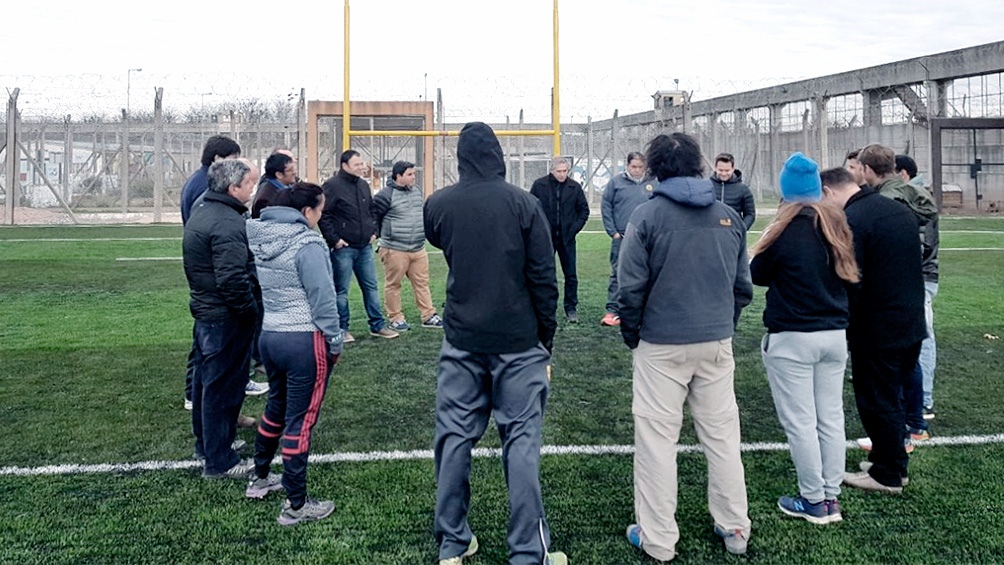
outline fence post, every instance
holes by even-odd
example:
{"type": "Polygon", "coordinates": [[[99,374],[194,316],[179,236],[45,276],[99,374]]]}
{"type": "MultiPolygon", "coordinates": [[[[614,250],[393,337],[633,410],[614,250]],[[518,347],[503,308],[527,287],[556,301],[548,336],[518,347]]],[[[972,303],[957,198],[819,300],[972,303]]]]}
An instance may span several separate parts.
{"type": "Polygon", "coordinates": [[[164,168],[163,163],[164,155],[164,133],[162,108],[163,90],[162,86],[155,89],[154,122],[154,223],[162,223],[163,192],[164,186],[164,168]]]}
{"type": "Polygon", "coordinates": [[[66,129],[64,143],[62,179],[63,199],[69,203],[71,195],[71,177],[73,170],[73,134],[71,122],[71,115],[66,115],[64,121],[66,129]]]}
{"type": "Polygon", "coordinates": [[[611,166],[609,170],[611,179],[617,174],[617,161],[619,156],[618,147],[618,138],[619,134],[618,121],[619,110],[615,109],[611,121],[611,138],[612,142],[611,149],[611,166]]]}
{"type": "Polygon", "coordinates": [[[308,170],[307,165],[309,159],[316,158],[316,156],[312,157],[307,154],[306,142],[307,138],[307,118],[305,88],[301,88],[299,100],[297,108],[297,156],[300,163],[299,170],[303,175],[308,170]]]}
{"type": "MultiPolygon", "coordinates": [[[[526,186],[525,179],[525,147],[524,136],[519,136],[518,148],[519,152],[519,185],[522,189],[526,186]]],[[[524,129],[524,114],[523,109],[520,109],[519,118],[519,128],[520,130],[524,129]]]]}
{"type": "Polygon", "coordinates": [[[778,104],[769,104],[768,159],[767,167],[770,173],[770,181],[772,192],[775,192],[777,187],[777,178],[776,153],[779,148],[779,131],[782,105],[778,104]]]}
{"type": "Polygon", "coordinates": [[[586,176],[584,180],[587,185],[587,189],[589,192],[589,203],[592,204],[595,202],[595,193],[593,180],[593,154],[594,148],[593,141],[593,126],[591,116],[587,116],[587,161],[586,176]]]}
{"type": "Polygon", "coordinates": [[[122,213],[128,213],[130,162],[129,129],[129,116],[127,111],[123,108],[122,113],[123,123],[122,138],[120,150],[121,163],[120,164],[120,182],[122,205],[122,213]]]}
{"type": "Polygon", "coordinates": [[[826,96],[818,95],[815,100],[816,124],[818,129],[819,141],[819,161],[820,169],[829,169],[828,127],[828,120],[827,105],[828,99],[826,96]]]}
{"type": "Polygon", "coordinates": [[[5,197],[4,224],[14,225],[14,213],[15,207],[18,203],[19,193],[19,168],[17,130],[18,115],[17,100],[20,88],[14,88],[9,97],[6,116],[7,115],[5,183],[6,192],[5,197]]]}

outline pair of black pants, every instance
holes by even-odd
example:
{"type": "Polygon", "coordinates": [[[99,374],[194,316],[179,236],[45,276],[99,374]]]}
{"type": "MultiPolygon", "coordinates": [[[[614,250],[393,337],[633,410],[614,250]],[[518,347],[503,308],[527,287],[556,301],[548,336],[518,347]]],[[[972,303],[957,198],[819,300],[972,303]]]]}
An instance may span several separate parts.
{"type": "Polygon", "coordinates": [[[609,259],[611,267],[611,273],[608,288],[608,297],[606,307],[607,312],[618,313],[617,298],[619,287],[617,276],[617,272],[620,248],[622,241],[622,237],[617,237],[611,239],[611,249],[609,259]]]}
{"type": "Polygon", "coordinates": [[[571,242],[564,242],[559,238],[553,239],[554,245],[554,249],[558,256],[564,279],[564,293],[563,300],[565,313],[576,311],[578,302],[577,295],[577,289],[578,285],[576,259],[576,246],[574,238],[571,242]]]}
{"type": "Polygon", "coordinates": [[[186,376],[184,394],[185,400],[189,401],[193,400],[192,396],[193,384],[197,355],[197,341],[194,324],[193,323],[192,336],[192,343],[187,360],[186,369],[186,376]]]}
{"type": "Polygon", "coordinates": [[[303,505],[307,496],[306,484],[307,466],[312,430],[317,420],[327,387],[329,376],[337,358],[328,354],[328,345],[321,332],[277,332],[263,331],[260,336],[259,347],[270,385],[266,407],[259,426],[255,444],[255,467],[257,476],[262,479],[268,476],[271,462],[280,446],[283,460],[283,487],[292,506],[297,508],[303,505]]]}
{"type": "Polygon", "coordinates": [[[205,457],[205,474],[217,474],[227,471],[241,459],[231,446],[236,436],[236,424],[245,395],[245,388],[249,379],[249,364],[253,331],[253,320],[228,318],[208,321],[195,320],[196,347],[192,397],[193,405],[192,418],[196,454],[205,457]]]}
{"type": "Polygon", "coordinates": [[[907,476],[908,456],[904,449],[905,429],[905,412],[902,397],[904,386],[916,367],[921,343],[909,347],[881,350],[867,350],[851,348],[852,359],[853,385],[857,407],[865,431],[873,444],[868,458],[872,463],[869,473],[876,481],[887,486],[901,486],[903,477],[907,476]]]}

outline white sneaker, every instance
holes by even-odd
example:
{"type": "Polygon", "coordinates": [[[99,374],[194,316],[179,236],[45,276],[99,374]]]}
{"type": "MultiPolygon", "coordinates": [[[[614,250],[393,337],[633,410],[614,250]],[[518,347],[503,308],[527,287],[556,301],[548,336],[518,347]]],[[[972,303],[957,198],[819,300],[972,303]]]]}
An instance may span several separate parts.
{"type": "Polygon", "coordinates": [[[266,382],[258,382],[250,380],[246,386],[245,391],[246,396],[257,396],[265,394],[269,391],[269,384],[266,382]]]}
{"type": "Polygon", "coordinates": [[[184,402],[184,409],[188,411],[192,411],[193,409],[193,401],[189,399],[185,399],[184,402]]]}

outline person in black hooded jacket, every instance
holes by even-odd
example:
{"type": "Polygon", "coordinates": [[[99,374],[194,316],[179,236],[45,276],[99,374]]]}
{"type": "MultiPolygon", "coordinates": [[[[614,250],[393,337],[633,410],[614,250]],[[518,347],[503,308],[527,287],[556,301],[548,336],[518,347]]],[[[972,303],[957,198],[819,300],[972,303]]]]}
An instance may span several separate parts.
{"type": "Polygon", "coordinates": [[[756,220],[755,200],[749,188],[742,180],[742,172],[735,168],[735,159],[730,153],[721,153],[715,159],[715,174],[712,178],[714,185],[715,199],[726,204],[738,212],[748,231],[756,220]]]}
{"type": "Polygon", "coordinates": [[[486,429],[490,415],[494,415],[500,433],[510,501],[509,562],[515,564],[567,564],[564,553],[549,553],[550,535],[544,512],[539,481],[542,418],[549,388],[548,367],[556,323],[557,287],[549,224],[534,196],[506,182],[503,151],[492,129],[483,123],[469,123],[463,127],[458,140],[459,183],[434,193],[424,205],[424,230],[429,243],[443,250],[449,269],[444,316],[445,336],[440,355],[436,395],[435,460],[437,491],[434,528],[441,564],[472,555],[479,547],[466,517],[470,502],[469,478],[472,448],[486,429]]]}

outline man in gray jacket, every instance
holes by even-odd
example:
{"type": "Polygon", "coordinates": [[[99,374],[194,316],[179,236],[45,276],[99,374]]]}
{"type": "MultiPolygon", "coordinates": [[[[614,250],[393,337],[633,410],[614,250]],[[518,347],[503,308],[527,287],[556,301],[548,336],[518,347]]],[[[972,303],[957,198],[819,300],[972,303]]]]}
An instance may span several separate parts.
{"type": "Polygon", "coordinates": [[[711,182],[702,178],[702,158],[696,141],[683,133],[656,136],[650,143],[646,155],[649,168],[659,180],[652,199],[636,208],[627,225],[618,265],[620,327],[624,341],[633,351],[633,411],[636,448],[634,461],[635,515],[638,522],[627,529],[628,542],[658,560],[673,560],[680,531],[674,516],[677,505],[676,444],[682,424],[684,402],[688,405],[708,463],[708,505],[716,530],[730,553],[745,554],[750,528],[744,470],[740,455],[740,422],[733,386],[734,364],[732,345],[734,304],[747,305],[752,299],[752,285],[746,249],[746,228],[736,211],[715,199],[711,182]]]}
{"type": "Polygon", "coordinates": [[[627,165],[624,172],[613,177],[604,190],[601,202],[601,213],[605,232],[612,238],[610,257],[611,271],[606,308],[606,312],[600,323],[605,326],[618,326],[620,322],[617,307],[617,293],[618,289],[617,266],[622,239],[630,217],[636,207],[649,199],[656,184],[655,180],[646,174],[646,159],[641,153],[632,152],[627,155],[627,165]]]}
{"type": "Polygon", "coordinates": [[[385,187],[373,198],[372,211],[380,238],[378,252],[385,271],[385,301],[391,330],[400,332],[411,329],[402,311],[401,290],[402,279],[407,276],[411,284],[423,327],[443,329],[443,324],[433,304],[429,287],[429,262],[426,250],[423,220],[424,194],[416,185],[415,164],[399,160],[393,166],[391,175],[385,187]]]}

